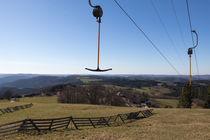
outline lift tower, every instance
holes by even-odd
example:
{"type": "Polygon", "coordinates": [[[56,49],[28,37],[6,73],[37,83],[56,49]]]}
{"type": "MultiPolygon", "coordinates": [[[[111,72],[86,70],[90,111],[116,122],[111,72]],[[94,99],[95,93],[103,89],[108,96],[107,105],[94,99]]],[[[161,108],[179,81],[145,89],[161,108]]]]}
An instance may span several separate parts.
{"type": "Polygon", "coordinates": [[[190,92],[191,90],[191,82],[192,78],[191,69],[191,56],[193,53],[193,49],[194,49],[197,47],[198,43],[198,35],[195,30],[190,31],[196,35],[196,43],[193,47],[188,49],[189,60],[190,70],[189,78],[189,82],[190,92]]]}

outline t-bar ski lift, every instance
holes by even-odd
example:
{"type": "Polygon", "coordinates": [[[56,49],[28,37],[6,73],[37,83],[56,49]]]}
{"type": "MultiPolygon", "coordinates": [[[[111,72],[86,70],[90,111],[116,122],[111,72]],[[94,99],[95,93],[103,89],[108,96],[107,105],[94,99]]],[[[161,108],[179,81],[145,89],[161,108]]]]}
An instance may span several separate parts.
{"type": "Polygon", "coordinates": [[[96,17],[96,21],[98,22],[98,52],[97,65],[97,69],[93,69],[85,68],[87,70],[95,72],[103,72],[112,70],[111,68],[109,69],[103,69],[103,70],[99,68],[99,59],[100,45],[100,28],[101,18],[103,14],[103,10],[102,9],[99,5],[93,6],[91,2],[91,0],[89,0],[89,4],[93,9],[93,16],[96,17]]]}

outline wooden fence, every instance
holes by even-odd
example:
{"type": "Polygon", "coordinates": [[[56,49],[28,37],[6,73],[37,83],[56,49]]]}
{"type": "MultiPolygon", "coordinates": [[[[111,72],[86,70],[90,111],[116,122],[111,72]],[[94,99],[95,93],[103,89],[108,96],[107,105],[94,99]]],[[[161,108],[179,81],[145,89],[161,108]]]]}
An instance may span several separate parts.
{"type": "Polygon", "coordinates": [[[150,108],[149,110],[145,110],[141,111],[128,113],[124,114],[120,114],[112,116],[105,117],[101,117],[81,118],[74,118],[70,116],[70,117],[59,118],[43,119],[27,119],[6,124],[0,125],[0,136],[5,136],[17,133],[29,131],[35,131],[39,132],[43,130],[63,129],[68,128],[71,122],[75,128],[75,129],[79,129],[81,127],[91,127],[95,128],[98,126],[109,126],[120,122],[122,123],[126,123],[127,120],[134,120],[140,118],[146,118],[152,115],[152,111],[150,108]]]}
{"type": "Polygon", "coordinates": [[[21,106],[10,107],[2,109],[0,109],[0,115],[2,115],[8,113],[13,113],[11,112],[17,111],[23,109],[29,108],[33,106],[33,105],[31,102],[30,104],[20,105],[21,106]]]}

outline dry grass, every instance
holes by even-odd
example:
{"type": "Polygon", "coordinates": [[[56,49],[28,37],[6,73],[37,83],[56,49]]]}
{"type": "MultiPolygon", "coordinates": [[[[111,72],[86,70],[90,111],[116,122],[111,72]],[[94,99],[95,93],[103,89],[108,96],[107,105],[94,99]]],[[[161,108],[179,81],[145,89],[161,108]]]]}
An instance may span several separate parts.
{"type": "MultiPolygon", "coordinates": [[[[115,127],[104,127],[93,129],[71,130],[73,129],[55,131],[44,133],[37,135],[26,135],[20,134],[0,139],[15,139],[46,140],[75,140],[79,139],[90,140],[128,140],[151,139],[158,139],[165,140],[169,139],[186,140],[186,139],[193,140],[204,139],[202,140],[210,139],[210,110],[204,109],[154,109],[155,114],[149,118],[137,120],[133,122],[125,124],[115,127]]],[[[75,117],[100,116],[107,116],[119,113],[129,112],[138,110],[137,108],[121,107],[100,106],[88,105],[83,105],[61,104],[53,103],[52,100],[56,100],[51,98],[49,102],[44,98],[45,102],[39,103],[41,99],[32,99],[36,102],[32,108],[31,108],[0,116],[0,124],[7,122],[23,119],[27,116],[35,118],[45,118],[54,117],[69,116],[71,115],[75,117]]]]}

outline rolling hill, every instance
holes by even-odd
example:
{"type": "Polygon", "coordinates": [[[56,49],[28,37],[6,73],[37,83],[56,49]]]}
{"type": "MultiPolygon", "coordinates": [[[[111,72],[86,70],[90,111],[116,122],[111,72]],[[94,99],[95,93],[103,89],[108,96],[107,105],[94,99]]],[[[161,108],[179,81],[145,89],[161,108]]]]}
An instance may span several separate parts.
{"type": "Polygon", "coordinates": [[[77,76],[58,77],[56,76],[39,76],[37,77],[32,78],[17,80],[12,82],[6,83],[1,85],[0,87],[7,87],[24,88],[38,88],[36,89],[41,88],[55,85],[62,84],[71,83],[76,85],[81,84],[83,83],[78,79],[77,80],[77,76]]]}
{"type": "Polygon", "coordinates": [[[11,82],[19,80],[24,79],[32,78],[38,76],[37,74],[13,74],[9,75],[3,75],[5,76],[1,75],[3,77],[0,77],[0,85],[11,82]]]}

